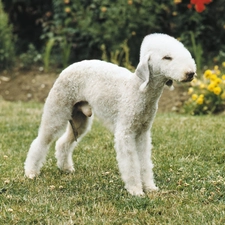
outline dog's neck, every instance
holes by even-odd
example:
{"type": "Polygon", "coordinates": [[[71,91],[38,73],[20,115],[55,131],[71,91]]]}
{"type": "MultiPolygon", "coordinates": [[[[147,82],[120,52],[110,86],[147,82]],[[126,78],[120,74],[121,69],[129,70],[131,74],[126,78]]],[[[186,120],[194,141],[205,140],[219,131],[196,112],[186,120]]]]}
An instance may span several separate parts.
{"type": "Polygon", "coordinates": [[[164,86],[168,80],[169,79],[164,76],[160,75],[153,75],[151,76],[150,77],[148,86],[153,90],[155,91],[163,89],[164,86]]]}
{"type": "Polygon", "coordinates": [[[141,106],[139,106],[139,109],[143,108],[142,109],[142,117],[143,121],[145,121],[146,128],[150,129],[152,125],[152,122],[154,118],[158,108],[158,102],[160,98],[163,91],[163,89],[167,80],[169,80],[162,76],[154,76],[156,77],[151,77],[144,90],[140,90],[140,87],[143,83],[143,81],[137,77],[136,83],[136,88],[139,89],[139,97],[141,100],[141,106]]]}

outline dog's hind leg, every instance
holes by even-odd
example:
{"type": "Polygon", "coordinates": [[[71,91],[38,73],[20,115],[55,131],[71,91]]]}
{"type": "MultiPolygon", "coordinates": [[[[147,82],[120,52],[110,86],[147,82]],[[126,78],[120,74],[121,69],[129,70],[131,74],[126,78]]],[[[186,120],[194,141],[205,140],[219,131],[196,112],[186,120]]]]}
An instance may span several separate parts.
{"type": "MultiPolygon", "coordinates": [[[[56,117],[55,119],[53,114],[51,120],[49,116],[47,125],[42,119],[42,121],[37,138],[33,141],[30,147],[25,163],[25,175],[30,178],[34,178],[35,176],[39,175],[40,171],[41,168],[48,152],[50,145],[54,140],[57,136],[58,131],[62,131],[65,126],[67,122],[67,120],[59,119],[56,121],[56,117]]],[[[44,118],[44,113],[43,116],[44,118]]]]}
{"type": "MultiPolygon", "coordinates": [[[[37,138],[33,141],[30,147],[25,163],[25,175],[30,178],[33,178],[38,175],[48,152],[50,145],[60,133],[62,133],[66,126],[68,120],[71,118],[72,106],[68,106],[68,104],[59,104],[59,102],[53,95],[50,95],[46,102],[44,109],[43,116],[42,114],[42,119],[37,138]]],[[[60,103],[63,103],[62,100],[60,103]]]]}
{"type": "Polygon", "coordinates": [[[55,155],[57,159],[57,167],[66,172],[73,172],[74,170],[73,164],[72,155],[74,149],[78,143],[91,127],[93,117],[91,117],[91,109],[88,104],[84,103],[77,103],[74,107],[72,116],[72,120],[68,123],[66,131],[58,140],[56,143],[56,151],[55,155]]]}

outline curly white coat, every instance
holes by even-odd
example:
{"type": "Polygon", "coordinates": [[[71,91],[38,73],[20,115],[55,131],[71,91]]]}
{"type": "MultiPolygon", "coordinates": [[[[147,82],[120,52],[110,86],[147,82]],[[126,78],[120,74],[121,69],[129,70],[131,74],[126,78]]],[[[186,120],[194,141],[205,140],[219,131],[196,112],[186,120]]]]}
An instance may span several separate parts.
{"type": "Polygon", "coordinates": [[[49,146],[56,137],[67,127],[66,131],[56,143],[56,152],[57,164],[60,169],[71,172],[74,171],[72,156],[73,149],[90,128],[93,119],[92,112],[114,133],[117,158],[119,169],[127,191],[133,195],[143,195],[145,191],[158,190],[154,183],[151,156],[151,140],[150,131],[158,106],[158,102],[163,90],[165,84],[172,86],[172,80],[184,82],[192,80],[196,71],[196,67],[195,63],[187,49],[177,40],[165,34],[153,34],[145,37],[141,46],[140,61],[135,72],[132,73],[126,69],[110,63],[97,60],[88,60],[75,63],[63,70],[59,77],[56,81],[49,94],[45,104],[42,119],[37,138],[32,143],[25,164],[25,173],[27,177],[32,178],[38,175],[48,152],[49,146]]]}

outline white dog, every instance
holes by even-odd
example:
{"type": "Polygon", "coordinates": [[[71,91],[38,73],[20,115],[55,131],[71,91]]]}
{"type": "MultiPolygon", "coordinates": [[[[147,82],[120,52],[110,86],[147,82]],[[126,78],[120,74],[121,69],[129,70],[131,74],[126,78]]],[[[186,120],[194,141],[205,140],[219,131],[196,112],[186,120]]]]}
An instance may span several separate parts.
{"type": "Polygon", "coordinates": [[[150,131],[158,106],[158,102],[163,90],[165,84],[171,86],[173,80],[184,82],[191,81],[196,73],[196,65],[188,50],[177,40],[165,34],[153,34],[145,37],[141,46],[140,61],[135,72],[132,73],[126,69],[110,63],[97,60],[89,60],[75,63],[63,70],[50,92],[45,104],[38,136],[32,143],[25,164],[25,173],[27,177],[32,178],[38,175],[48,152],[49,146],[56,137],[67,127],[66,131],[59,139],[56,143],[56,151],[57,165],[61,170],[70,172],[74,171],[72,156],[73,149],[90,128],[93,119],[92,112],[107,125],[114,134],[115,140],[115,147],[117,155],[118,166],[127,190],[131,195],[142,195],[146,192],[159,189],[154,185],[151,156],[151,142],[150,131]]]}

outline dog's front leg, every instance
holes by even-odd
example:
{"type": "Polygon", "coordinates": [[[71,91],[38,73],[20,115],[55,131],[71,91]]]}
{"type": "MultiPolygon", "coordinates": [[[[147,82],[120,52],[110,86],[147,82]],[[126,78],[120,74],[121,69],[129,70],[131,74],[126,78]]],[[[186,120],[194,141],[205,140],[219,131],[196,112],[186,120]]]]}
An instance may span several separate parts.
{"type": "Polygon", "coordinates": [[[153,191],[157,191],[158,189],[155,184],[154,181],[153,168],[153,164],[151,158],[151,151],[152,147],[151,140],[150,131],[146,131],[148,132],[143,132],[136,138],[137,140],[137,150],[140,163],[140,167],[142,183],[144,191],[146,192],[153,191]]]}
{"type": "Polygon", "coordinates": [[[120,172],[123,180],[125,184],[125,187],[130,194],[139,196],[144,194],[143,192],[141,179],[140,172],[140,166],[138,156],[136,149],[135,137],[134,134],[129,133],[129,131],[120,131],[122,130],[115,132],[115,147],[117,155],[117,159],[120,172]]]}

